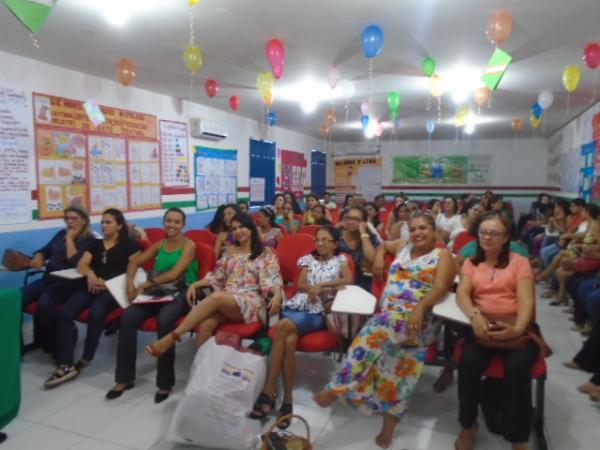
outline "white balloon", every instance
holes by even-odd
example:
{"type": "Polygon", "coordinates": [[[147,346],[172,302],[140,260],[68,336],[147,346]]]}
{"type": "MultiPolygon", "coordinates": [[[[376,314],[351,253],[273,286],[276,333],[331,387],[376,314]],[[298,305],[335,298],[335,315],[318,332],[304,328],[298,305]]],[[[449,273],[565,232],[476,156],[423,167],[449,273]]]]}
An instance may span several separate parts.
{"type": "Polygon", "coordinates": [[[426,129],[428,133],[428,134],[432,134],[435,128],[435,122],[432,120],[428,120],[426,124],[426,129]]]}
{"type": "Polygon", "coordinates": [[[538,99],[538,103],[542,108],[544,110],[548,110],[551,106],[553,104],[554,98],[553,93],[549,91],[542,91],[539,95],[538,99]]]}
{"type": "Polygon", "coordinates": [[[340,81],[341,75],[338,69],[334,66],[333,66],[329,69],[328,78],[329,85],[331,89],[335,89],[339,81],[340,81]]]}
{"type": "Polygon", "coordinates": [[[365,102],[362,102],[360,108],[362,117],[363,116],[368,116],[369,112],[369,104],[367,101],[363,101],[365,102]]]}

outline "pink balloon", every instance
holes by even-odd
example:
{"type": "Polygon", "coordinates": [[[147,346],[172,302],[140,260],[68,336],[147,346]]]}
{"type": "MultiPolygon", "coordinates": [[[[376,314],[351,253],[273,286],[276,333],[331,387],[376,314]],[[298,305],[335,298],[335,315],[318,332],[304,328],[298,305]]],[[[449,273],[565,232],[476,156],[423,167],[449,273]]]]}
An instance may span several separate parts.
{"type": "Polygon", "coordinates": [[[341,77],[341,75],[337,67],[333,66],[329,69],[328,78],[329,85],[331,89],[335,89],[341,77]]]}
{"type": "Polygon", "coordinates": [[[240,99],[239,97],[234,95],[230,97],[229,102],[230,107],[233,111],[237,111],[239,109],[240,105],[240,99]]]}
{"type": "Polygon", "coordinates": [[[271,65],[273,74],[276,79],[280,79],[283,74],[285,59],[285,49],[283,43],[278,39],[271,39],[267,44],[266,48],[266,52],[267,58],[271,65]]]}
{"type": "Polygon", "coordinates": [[[583,59],[587,66],[592,69],[597,69],[600,65],[600,43],[590,43],[585,47],[584,52],[583,59]]]}
{"type": "Polygon", "coordinates": [[[363,101],[365,102],[362,102],[360,108],[362,117],[363,116],[368,116],[369,112],[369,105],[367,101],[363,101]]]}
{"type": "Polygon", "coordinates": [[[213,79],[210,79],[205,82],[205,90],[208,96],[211,98],[217,95],[219,91],[219,86],[218,81],[213,79]]]}
{"type": "Polygon", "coordinates": [[[382,123],[378,122],[376,126],[375,132],[375,136],[379,137],[383,134],[384,130],[384,127],[382,123]]]}

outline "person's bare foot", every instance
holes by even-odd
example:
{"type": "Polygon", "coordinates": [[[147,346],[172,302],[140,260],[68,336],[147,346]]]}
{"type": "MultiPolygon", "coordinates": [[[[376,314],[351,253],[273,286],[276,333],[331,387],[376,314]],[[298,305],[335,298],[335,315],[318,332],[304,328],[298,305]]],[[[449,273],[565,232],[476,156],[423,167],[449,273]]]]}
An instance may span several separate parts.
{"type": "Polygon", "coordinates": [[[595,391],[599,386],[597,386],[593,383],[589,381],[577,387],[578,391],[585,394],[589,394],[595,391]]]}
{"type": "Polygon", "coordinates": [[[375,438],[375,442],[380,448],[387,449],[391,444],[393,440],[395,428],[399,422],[399,418],[388,413],[384,413],[382,417],[382,428],[379,434],[375,438]]]}
{"type": "Polygon", "coordinates": [[[470,428],[463,428],[454,444],[455,450],[474,450],[474,445],[476,434],[478,430],[478,425],[474,425],[470,428]]]}
{"type": "Polygon", "coordinates": [[[313,398],[314,402],[321,407],[327,407],[334,403],[337,397],[331,390],[323,389],[317,393],[313,398]]]}
{"type": "Polygon", "coordinates": [[[528,446],[528,443],[524,442],[526,443],[514,443],[512,449],[515,450],[527,450],[528,446]]]}
{"type": "Polygon", "coordinates": [[[564,366],[571,369],[579,370],[583,370],[575,361],[571,360],[572,361],[564,362],[563,361],[563,366],[564,366]]]}
{"type": "Polygon", "coordinates": [[[390,434],[392,435],[385,435],[382,430],[382,432],[375,437],[375,444],[381,448],[386,449],[390,446],[393,439],[393,433],[390,434]]]}

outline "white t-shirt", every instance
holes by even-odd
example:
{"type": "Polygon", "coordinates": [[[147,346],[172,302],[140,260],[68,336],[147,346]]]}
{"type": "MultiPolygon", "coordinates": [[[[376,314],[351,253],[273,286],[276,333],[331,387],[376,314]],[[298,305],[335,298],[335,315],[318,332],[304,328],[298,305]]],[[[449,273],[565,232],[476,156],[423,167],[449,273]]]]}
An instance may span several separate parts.
{"type": "Polygon", "coordinates": [[[462,223],[462,220],[460,220],[460,215],[459,218],[458,223],[459,225],[453,229],[450,233],[449,237],[449,241],[447,245],[447,247],[451,252],[453,247],[455,238],[462,232],[467,231],[464,227],[462,223]]]}
{"type": "Polygon", "coordinates": [[[448,231],[451,235],[456,228],[463,227],[460,220],[461,216],[457,214],[448,218],[445,214],[439,214],[436,220],[436,228],[441,229],[448,231]]]}

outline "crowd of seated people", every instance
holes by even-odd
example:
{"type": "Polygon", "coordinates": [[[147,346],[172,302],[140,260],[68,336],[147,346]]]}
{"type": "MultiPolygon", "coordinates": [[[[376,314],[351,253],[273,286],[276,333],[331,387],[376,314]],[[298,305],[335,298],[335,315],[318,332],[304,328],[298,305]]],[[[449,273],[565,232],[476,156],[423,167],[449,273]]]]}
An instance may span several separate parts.
{"type": "MultiPolygon", "coordinates": [[[[555,271],[571,273],[564,281],[564,291],[573,298],[576,327],[589,327],[591,341],[566,365],[595,374],[580,390],[595,398],[600,398],[600,328],[590,328],[600,314],[600,286],[595,274],[577,272],[577,264],[567,267],[562,247],[568,240],[581,239],[580,257],[600,260],[600,245],[596,245],[596,212],[588,206],[582,214],[579,201],[573,201],[572,218],[562,218],[551,203],[542,198],[517,230],[501,197],[489,192],[478,198],[470,194],[421,203],[399,193],[389,204],[381,194],[371,202],[357,195],[346,195],[343,206],[335,203],[330,192],[321,199],[312,193],[301,204],[292,193],[276,194],[271,206],[263,206],[251,212],[247,203],[220,205],[207,228],[214,236],[214,256],[218,260],[208,273],[199,275],[196,248],[200,244],[185,236],[186,214],[178,208],[168,209],[163,218],[164,238],[148,246],[132,236],[120,210],[106,210],[102,217],[103,240],[94,238],[89,231],[89,217],[82,209],[65,209],[66,229],[57,234],[49,244],[37,252],[31,267],[55,270],[75,266],[85,277],[79,281],[58,281],[47,272],[42,279],[22,288],[25,305],[37,300],[46,348],[55,356],[58,366],[45,385],[52,388],[80,375],[92,361],[108,314],[120,307],[105,286],[105,280],[124,273],[128,300],[157,289],[172,289],[174,300],[159,304],[134,304],[124,310],[120,319],[114,385],[105,396],[115,400],[134,387],[138,330],[148,318],[157,317],[157,340],[145,348],[147,353],[157,358],[156,403],[167,399],[175,383],[175,345],[188,331],[195,331],[197,346],[204,344],[224,322],[264,323],[267,314],[281,318],[274,327],[272,354],[267,379],[250,417],[261,418],[272,412],[279,376],[283,376],[283,403],[277,415],[292,413],[297,347],[300,337],[324,329],[339,337],[354,337],[331,381],[315,397],[316,403],[324,407],[339,399],[362,411],[382,416],[382,427],[374,442],[382,449],[390,446],[398,421],[405,414],[423,366],[427,349],[440,337],[441,323],[432,316],[432,307],[446,296],[459,272],[458,302],[473,326],[458,328],[443,324],[455,336],[447,342],[451,348],[458,336],[466,339],[463,359],[457,365],[450,350],[445,352],[447,362],[433,388],[439,392],[451,385],[457,366],[459,395],[458,416],[461,430],[455,445],[459,449],[473,449],[479,398],[472,386],[477,385],[488,362],[499,351],[485,342],[510,340],[523,334],[533,318],[534,274],[528,257],[540,257],[551,270],[554,258],[562,258],[555,271]],[[374,277],[387,277],[376,311],[365,323],[329,311],[337,289],[352,283],[371,292],[374,277]],[[284,284],[277,247],[286,234],[303,233],[313,227],[314,250],[296,260],[299,274],[294,295],[285,299],[284,284]],[[86,340],[82,357],[74,362],[73,321],[86,307],[90,310],[86,340]],[[137,270],[152,265],[147,281],[138,286],[133,283],[137,270]],[[543,250],[549,246],[560,246],[552,259],[543,250]],[[387,269],[386,253],[393,261],[387,269]],[[492,318],[502,312],[502,320],[492,318]]],[[[526,448],[529,432],[530,368],[541,350],[533,341],[524,350],[503,352],[513,392],[507,407],[510,416],[506,436],[515,449],[526,448]]],[[[545,272],[543,276],[559,285],[556,275],[545,272]]]]}

